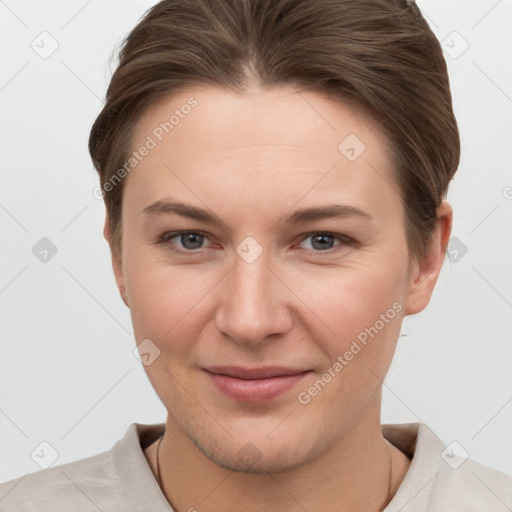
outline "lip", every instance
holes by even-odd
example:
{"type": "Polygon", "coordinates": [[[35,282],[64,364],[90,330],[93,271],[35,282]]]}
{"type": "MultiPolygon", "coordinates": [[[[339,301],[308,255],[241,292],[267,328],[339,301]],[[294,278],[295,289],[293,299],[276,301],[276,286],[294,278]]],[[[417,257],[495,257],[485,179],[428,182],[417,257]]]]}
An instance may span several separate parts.
{"type": "Polygon", "coordinates": [[[231,367],[224,366],[220,367],[211,367],[202,369],[218,390],[219,390],[229,397],[242,402],[258,403],[271,400],[291,389],[311,371],[309,370],[296,369],[280,367],[269,367],[253,368],[231,367]]]}

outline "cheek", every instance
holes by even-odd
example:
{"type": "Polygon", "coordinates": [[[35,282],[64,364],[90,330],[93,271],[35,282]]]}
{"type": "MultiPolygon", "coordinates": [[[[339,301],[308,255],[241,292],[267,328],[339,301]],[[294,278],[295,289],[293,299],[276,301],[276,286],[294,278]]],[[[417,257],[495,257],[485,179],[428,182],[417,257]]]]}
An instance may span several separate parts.
{"type": "Polygon", "coordinates": [[[391,362],[399,335],[404,310],[402,293],[403,287],[403,275],[388,268],[377,271],[372,268],[346,271],[337,279],[326,280],[324,284],[331,291],[322,295],[310,295],[310,306],[329,327],[329,331],[322,329],[325,335],[314,338],[326,356],[325,364],[319,372],[315,381],[300,389],[297,398],[298,403],[305,406],[312,417],[324,417],[326,409],[330,411],[328,420],[333,431],[337,431],[341,421],[356,420],[379,389],[391,362]]]}
{"type": "Polygon", "coordinates": [[[200,272],[189,267],[172,266],[153,261],[145,263],[142,259],[138,260],[132,258],[127,262],[128,276],[126,285],[130,298],[130,311],[137,341],[148,338],[161,346],[169,340],[173,342],[173,351],[178,352],[187,347],[190,342],[195,336],[194,329],[199,329],[201,324],[199,320],[202,309],[202,303],[207,300],[208,293],[214,286],[216,281],[208,271],[200,272]]]}
{"type": "MultiPolygon", "coordinates": [[[[378,339],[396,339],[399,329],[398,313],[392,304],[401,303],[405,269],[399,256],[403,251],[379,251],[358,255],[353,262],[330,268],[311,265],[296,267],[285,266],[275,269],[292,290],[285,289],[281,298],[283,307],[292,305],[299,314],[297,321],[305,324],[313,340],[331,360],[349,350],[352,340],[364,338],[366,330],[381,324],[380,315],[386,315],[388,321],[392,313],[394,321],[386,322],[385,327],[379,330],[378,339]]],[[[217,305],[209,294],[213,293],[216,298],[233,296],[227,288],[219,296],[219,288],[224,286],[222,279],[228,268],[215,266],[188,264],[172,265],[165,261],[163,256],[155,258],[154,248],[132,247],[125,253],[124,266],[125,283],[130,300],[130,309],[137,343],[148,338],[161,347],[173,343],[169,356],[181,354],[191,350],[194,341],[207,322],[213,320],[217,305]]]]}
{"type": "Polygon", "coordinates": [[[310,328],[318,333],[325,333],[323,338],[328,344],[329,353],[344,350],[350,342],[367,329],[377,324],[381,337],[393,336],[399,329],[399,319],[402,315],[404,296],[405,272],[400,265],[385,264],[381,262],[377,264],[369,260],[366,264],[361,261],[351,267],[327,269],[315,273],[314,278],[303,276],[295,276],[294,281],[300,284],[296,292],[310,310],[315,313],[310,328]],[[380,319],[384,314],[384,320],[380,319]]]}

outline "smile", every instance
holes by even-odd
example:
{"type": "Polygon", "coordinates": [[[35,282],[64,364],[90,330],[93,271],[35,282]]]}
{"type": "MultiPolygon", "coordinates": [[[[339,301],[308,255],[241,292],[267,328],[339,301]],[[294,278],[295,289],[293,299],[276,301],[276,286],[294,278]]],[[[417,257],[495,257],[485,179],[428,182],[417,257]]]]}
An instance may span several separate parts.
{"type": "Polygon", "coordinates": [[[268,401],[275,398],[289,390],[301,381],[311,370],[305,370],[274,367],[247,369],[236,367],[213,367],[203,370],[215,387],[225,395],[233,399],[244,402],[257,403],[268,401]]]}

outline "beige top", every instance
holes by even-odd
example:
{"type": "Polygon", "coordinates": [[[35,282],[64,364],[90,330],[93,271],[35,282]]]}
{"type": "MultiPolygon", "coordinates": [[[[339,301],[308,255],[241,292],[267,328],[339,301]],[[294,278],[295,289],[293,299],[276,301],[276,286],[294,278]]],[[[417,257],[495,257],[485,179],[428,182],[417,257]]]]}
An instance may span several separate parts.
{"type": "MultiPolygon", "coordinates": [[[[80,460],[46,469],[0,484],[0,512],[6,512],[174,512],[157,484],[143,450],[164,433],[165,423],[151,425],[132,423],[123,437],[108,451],[80,460]]],[[[448,450],[448,456],[442,441],[424,424],[420,423],[382,424],[383,436],[412,460],[406,475],[397,492],[384,512],[512,512],[512,477],[471,460],[458,457],[448,450]]]]}

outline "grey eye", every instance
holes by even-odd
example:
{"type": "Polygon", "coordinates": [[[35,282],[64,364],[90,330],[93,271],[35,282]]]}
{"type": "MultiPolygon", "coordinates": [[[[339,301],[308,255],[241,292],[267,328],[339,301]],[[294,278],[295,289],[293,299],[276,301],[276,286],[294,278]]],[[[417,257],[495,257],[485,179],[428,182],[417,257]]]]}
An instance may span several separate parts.
{"type": "Polygon", "coordinates": [[[182,244],[183,248],[188,250],[192,250],[201,248],[203,242],[205,237],[198,233],[191,232],[189,233],[183,233],[171,238],[178,238],[182,244]]]}
{"type": "Polygon", "coordinates": [[[333,243],[336,238],[334,235],[318,233],[311,235],[304,239],[304,241],[311,239],[311,247],[307,247],[322,251],[324,250],[328,250],[334,247],[333,243]]]}

